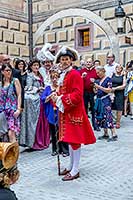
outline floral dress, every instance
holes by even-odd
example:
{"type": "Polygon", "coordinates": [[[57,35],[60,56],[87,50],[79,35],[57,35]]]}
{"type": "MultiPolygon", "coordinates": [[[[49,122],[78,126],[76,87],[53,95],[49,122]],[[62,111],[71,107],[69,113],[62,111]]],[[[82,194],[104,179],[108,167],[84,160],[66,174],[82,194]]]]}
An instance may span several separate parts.
{"type": "MultiPolygon", "coordinates": [[[[102,128],[106,128],[104,129],[110,128],[110,129],[114,128],[113,119],[111,107],[111,100],[110,95],[106,93],[99,89],[98,88],[97,94],[97,98],[101,99],[103,104],[104,109],[103,110],[103,117],[102,119],[98,119],[97,116],[96,112],[95,115],[95,117],[97,126],[101,127],[102,128]]],[[[112,82],[111,78],[107,77],[106,77],[102,83],[100,84],[100,81],[98,81],[98,85],[99,83],[102,87],[108,88],[108,87],[112,88],[112,82]]]]}
{"type": "Polygon", "coordinates": [[[14,83],[15,79],[13,79],[9,86],[3,87],[1,85],[0,90],[0,111],[1,113],[4,109],[8,125],[8,129],[14,131],[17,135],[20,131],[20,117],[16,118],[13,116],[15,111],[17,110],[17,98],[16,91],[14,83]]]}

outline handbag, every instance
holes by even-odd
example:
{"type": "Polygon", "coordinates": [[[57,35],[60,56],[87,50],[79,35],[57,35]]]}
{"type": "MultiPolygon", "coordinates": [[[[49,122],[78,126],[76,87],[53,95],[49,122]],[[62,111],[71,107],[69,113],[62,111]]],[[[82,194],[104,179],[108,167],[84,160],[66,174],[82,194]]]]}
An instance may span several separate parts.
{"type": "Polygon", "coordinates": [[[0,114],[0,137],[4,134],[8,132],[8,127],[7,120],[5,114],[5,113],[3,110],[0,114]]]}
{"type": "Polygon", "coordinates": [[[2,112],[0,112],[0,137],[1,137],[8,132],[8,125],[4,110],[5,110],[6,102],[7,96],[8,98],[8,92],[10,87],[9,85],[7,92],[5,100],[5,103],[4,108],[2,112]]]}

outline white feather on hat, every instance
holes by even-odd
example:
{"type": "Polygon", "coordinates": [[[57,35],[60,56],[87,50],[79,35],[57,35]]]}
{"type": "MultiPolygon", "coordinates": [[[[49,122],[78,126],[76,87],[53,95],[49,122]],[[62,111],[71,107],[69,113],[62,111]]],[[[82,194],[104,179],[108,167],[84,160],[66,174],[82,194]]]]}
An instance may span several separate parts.
{"type": "Polygon", "coordinates": [[[50,51],[50,50],[52,47],[53,46],[49,43],[47,43],[41,48],[43,49],[39,50],[37,54],[37,58],[41,61],[49,60],[50,61],[54,61],[55,57],[50,51]]]}
{"type": "Polygon", "coordinates": [[[59,63],[59,58],[64,55],[69,55],[68,52],[70,52],[71,53],[73,57],[73,61],[75,61],[79,59],[79,55],[77,51],[74,49],[70,47],[64,46],[62,46],[62,47],[58,52],[55,57],[55,63],[59,63]]]}

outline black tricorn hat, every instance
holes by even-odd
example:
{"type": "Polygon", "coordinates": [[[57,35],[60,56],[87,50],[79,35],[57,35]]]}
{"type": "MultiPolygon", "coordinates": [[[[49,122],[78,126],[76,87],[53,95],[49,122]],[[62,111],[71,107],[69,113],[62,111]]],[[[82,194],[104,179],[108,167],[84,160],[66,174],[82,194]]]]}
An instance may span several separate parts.
{"type": "Polygon", "coordinates": [[[55,63],[59,63],[60,61],[60,57],[63,56],[68,56],[72,58],[74,62],[75,61],[78,60],[79,56],[77,51],[75,49],[65,46],[63,46],[58,52],[56,55],[55,59],[55,63]]]}

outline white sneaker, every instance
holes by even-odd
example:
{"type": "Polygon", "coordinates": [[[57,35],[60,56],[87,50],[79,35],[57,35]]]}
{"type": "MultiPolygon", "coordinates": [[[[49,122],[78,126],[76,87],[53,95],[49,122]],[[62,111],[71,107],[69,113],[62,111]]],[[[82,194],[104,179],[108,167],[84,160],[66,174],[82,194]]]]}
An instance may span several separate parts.
{"type": "Polygon", "coordinates": [[[131,120],[133,120],[133,114],[131,117],[131,120]]]}

